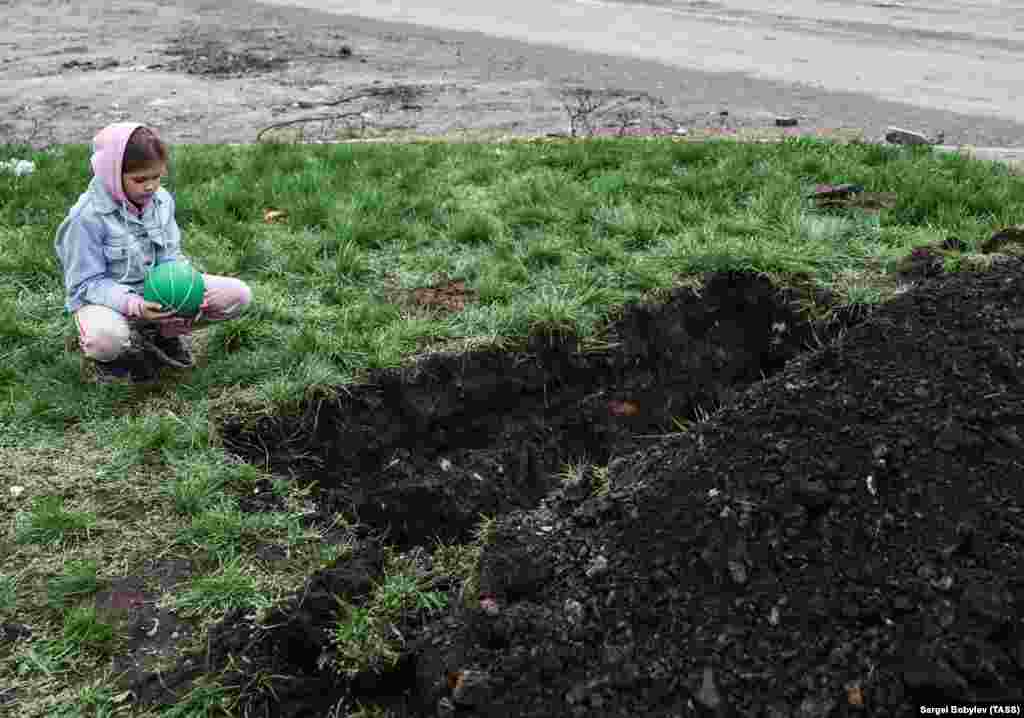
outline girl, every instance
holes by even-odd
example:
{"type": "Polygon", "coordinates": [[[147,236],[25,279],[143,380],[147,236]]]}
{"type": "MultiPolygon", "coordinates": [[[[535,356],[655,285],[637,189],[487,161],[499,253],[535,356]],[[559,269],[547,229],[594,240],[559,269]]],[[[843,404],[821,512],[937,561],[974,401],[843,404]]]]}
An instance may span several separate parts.
{"type": "Polygon", "coordinates": [[[236,318],[252,301],[250,286],[235,278],[203,274],[206,289],[199,314],[194,318],[181,318],[142,298],[144,277],[150,267],[185,257],[180,253],[181,235],[174,217],[175,201],[160,185],[160,177],[166,174],[168,151],[154,129],[130,121],[105,126],[94,138],[91,165],[95,176],[57,230],[55,248],[63,269],[67,311],[75,318],[82,353],[96,364],[98,382],[125,380],[148,381],[156,374],[145,358],[148,352],[167,365],[183,368],[194,365],[188,339],[199,320],[218,321],[236,318]]]}

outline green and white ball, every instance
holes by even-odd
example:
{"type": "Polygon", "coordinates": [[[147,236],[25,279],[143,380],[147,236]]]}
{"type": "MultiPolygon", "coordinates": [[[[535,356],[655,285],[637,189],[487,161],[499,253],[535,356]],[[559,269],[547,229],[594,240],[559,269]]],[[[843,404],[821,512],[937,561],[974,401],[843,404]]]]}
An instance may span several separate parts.
{"type": "Polygon", "coordinates": [[[165,263],[152,268],[147,272],[144,282],[144,300],[160,303],[165,308],[183,316],[193,316],[198,313],[205,291],[205,283],[201,273],[195,270],[190,263],[183,261],[174,261],[165,263]]]}

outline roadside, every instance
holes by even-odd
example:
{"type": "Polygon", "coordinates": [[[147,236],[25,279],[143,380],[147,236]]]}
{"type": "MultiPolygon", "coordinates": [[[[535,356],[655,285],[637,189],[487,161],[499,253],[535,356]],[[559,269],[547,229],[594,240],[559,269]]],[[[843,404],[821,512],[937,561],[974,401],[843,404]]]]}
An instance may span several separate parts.
{"type": "Polygon", "coordinates": [[[470,33],[446,31],[293,8],[276,8],[256,3],[217,7],[195,0],[172,5],[141,0],[106,3],[85,23],[61,2],[36,3],[14,0],[6,5],[12,19],[0,36],[0,142],[37,134],[35,141],[88,143],[100,126],[133,118],[157,127],[170,143],[253,142],[262,127],[315,116],[326,119],[306,125],[311,132],[330,132],[350,126],[356,136],[367,128],[437,135],[470,129],[520,135],[568,132],[571,123],[558,93],[571,86],[618,91],[644,98],[638,105],[685,128],[721,132],[772,129],[778,116],[796,118],[799,132],[859,131],[867,141],[880,141],[889,125],[912,128],[932,137],[943,131],[946,144],[991,147],[1024,145],[1024,125],[1005,120],[926,110],[863,96],[759,80],[736,74],[714,74],[669,67],[658,63],[570,51],[470,33]],[[387,96],[339,103],[338,99],[375,90],[387,96]]]}

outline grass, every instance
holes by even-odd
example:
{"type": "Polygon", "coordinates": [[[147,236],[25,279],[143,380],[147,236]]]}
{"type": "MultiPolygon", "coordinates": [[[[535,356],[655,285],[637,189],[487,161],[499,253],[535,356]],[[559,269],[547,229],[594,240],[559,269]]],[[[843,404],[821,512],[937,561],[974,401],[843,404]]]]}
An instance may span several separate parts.
{"type": "MultiPolygon", "coordinates": [[[[299,488],[259,467],[240,465],[224,452],[217,430],[219,418],[236,413],[250,421],[316,396],[330,396],[374,367],[395,366],[416,353],[488,346],[515,347],[531,328],[577,332],[590,346],[602,343],[600,327],[624,302],[657,296],[707,270],[755,269],[784,284],[799,276],[832,288],[851,303],[884,301],[903,290],[891,268],[915,247],[958,236],[969,246],[963,258],[947,260],[950,269],[986,264],[974,249],[997,228],[1019,222],[1024,212],[1024,181],[997,165],[918,149],[789,140],[780,144],[682,143],[666,139],[596,139],[566,143],[174,147],[169,181],[188,254],[203,271],[241,277],[253,287],[256,301],[246,316],[198,334],[202,367],[185,380],[164,381],[152,390],[82,383],[79,355],[64,348],[73,326],[63,311],[63,288],[53,245],[55,231],[90,179],[88,146],[68,145],[47,153],[0,145],[0,157],[35,160],[31,175],[0,174],[0,488],[0,620],[31,625],[33,638],[0,646],[0,702],[22,716],[158,715],[130,709],[110,670],[110,658],[126,638],[93,611],[93,596],[114,577],[142,573],[147,560],[188,559],[193,571],[159,598],[196,628],[182,648],[203,645],[207,627],[234,607],[261,612],[299,587],[310,572],[347,556],[345,543],[328,545],[300,522],[307,500],[299,488]],[[805,197],[813,184],[843,182],[898,194],[897,205],[878,214],[817,212],[805,197]],[[443,277],[464,279],[479,300],[445,317],[398,302],[400,291],[430,284],[443,277]],[[258,515],[242,513],[237,502],[270,478],[286,509],[258,515]],[[289,560],[262,564],[252,551],[265,544],[280,547],[289,560]],[[268,209],[288,211],[284,221],[264,222],[268,209]]],[[[385,665],[398,653],[402,616],[441,608],[444,596],[429,589],[430,576],[395,557],[382,584],[362,603],[340,605],[333,664],[340,672],[385,665]]],[[[434,572],[457,576],[467,602],[474,596],[475,567],[490,530],[485,520],[472,544],[434,548],[434,572]]],[[[231,715],[232,696],[211,676],[164,716],[231,715]]],[[[607,492],[607,472],[596,467],[596,491],[607,492]]],[[[566,482],[584,476],[583,467],[567,467],[566,482]]]]}

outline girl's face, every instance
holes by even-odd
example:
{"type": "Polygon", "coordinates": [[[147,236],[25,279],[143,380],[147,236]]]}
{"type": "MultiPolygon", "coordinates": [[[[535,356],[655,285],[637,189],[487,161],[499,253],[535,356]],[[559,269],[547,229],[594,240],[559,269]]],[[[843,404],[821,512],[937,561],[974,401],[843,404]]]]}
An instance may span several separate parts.
{"type": "Polygon", "coordinates": [[[162,163],[153,165],[140,171],[122,174],[122,180],[125,193],[132,202],[139,205],[145,204],[160,187],[160,177],[166,174],[166,165],[162,163]]]}

